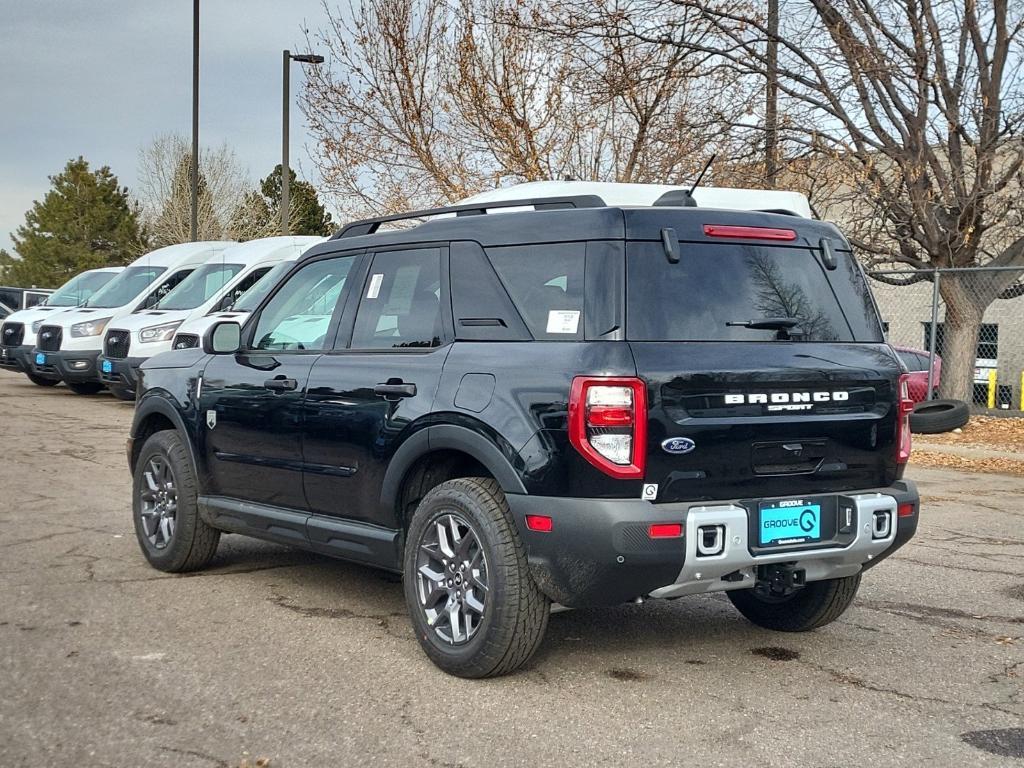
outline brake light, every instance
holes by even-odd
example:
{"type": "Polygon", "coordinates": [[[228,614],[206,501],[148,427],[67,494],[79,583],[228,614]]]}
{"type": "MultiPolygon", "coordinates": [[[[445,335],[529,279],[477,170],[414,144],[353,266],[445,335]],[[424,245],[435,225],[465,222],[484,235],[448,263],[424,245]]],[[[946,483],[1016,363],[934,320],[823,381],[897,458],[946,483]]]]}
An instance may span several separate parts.
{"type": "Polygon", "coordinates": [[[573,378],[569,402],[569,430],[570,444],[591,464],[610,476],[620,479],[640,479],[644,476],[646,433],[646,388],[642,379],[629,377],[580,377],[573,378]]]}
{"type": "Polygon", "coordinates": [[[792,241],[797,238],[797,234],[794,230],[778,228],[705,224],[703,228],[704,234],[710,237],[792,241]]]}
{"type": "Polygon", "coordinates": [[[910,457],[912,446],[912,440],[909,417],[914,408],[914,401],[910,398],[909,391],[910,374],[904,373],[899,376],[897,393],[898,397],[897,432],[897,464],[906,464],[910,457]]]}

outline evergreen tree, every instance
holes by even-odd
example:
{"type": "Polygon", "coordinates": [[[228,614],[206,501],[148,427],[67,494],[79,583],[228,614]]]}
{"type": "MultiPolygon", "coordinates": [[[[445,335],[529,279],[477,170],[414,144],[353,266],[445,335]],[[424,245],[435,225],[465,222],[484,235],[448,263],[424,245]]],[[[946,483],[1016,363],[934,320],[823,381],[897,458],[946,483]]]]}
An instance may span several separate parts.
{"type": "MultiPolygon", "coordinates": [[[[281,167],[279,163],[268,176],[261,181],[259,190],[248,193],[236,209],[232,218],[230,230],[235,237],[242,240],[274,235],[280,233],[281,167]]],[[[300,235],[328,236],[336,230],[331,215],[320,202],[316,190],[309,182],[297,180],[294,170],[289,169],[290,178],[289,193],[290,203],[289,234],[300,235]]]]}
{"type": "Polygon", "coordinates": [[[146,247],[145,234],[140,228],[137,206],[130,200],[127,188],[118,186],[118,179],[107,166],[91,172],[88,162],[81,157],[69,161],[60,175],[48,177],[53,188],[25,214],[25,224],[19,226],[12,238],[19,259],[3,258],[4,282],[19,286],[57,286],[81,271],[103,266],[125,264],[137,257],[146,247]]]}

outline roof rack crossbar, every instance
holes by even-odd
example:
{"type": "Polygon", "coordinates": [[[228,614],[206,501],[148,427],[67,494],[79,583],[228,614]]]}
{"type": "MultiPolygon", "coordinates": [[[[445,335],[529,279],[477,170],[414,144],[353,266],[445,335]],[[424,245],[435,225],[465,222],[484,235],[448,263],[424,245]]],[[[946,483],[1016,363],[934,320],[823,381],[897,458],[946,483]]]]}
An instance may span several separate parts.
{"type": "Polygon", "coordinates": [[[533,206],[535,210],[552,210],[572,208],[586,208],[605,207],[605,201],[598,195],[579,195],[577,196],[552,197],[484,202],[421,210],[360,220],[347,224],[333,236],[331,240],[374,234],[384,223],[435,216],[454,213],[457,217],[487,214],[488,210],[504,208],[533,206]]]}

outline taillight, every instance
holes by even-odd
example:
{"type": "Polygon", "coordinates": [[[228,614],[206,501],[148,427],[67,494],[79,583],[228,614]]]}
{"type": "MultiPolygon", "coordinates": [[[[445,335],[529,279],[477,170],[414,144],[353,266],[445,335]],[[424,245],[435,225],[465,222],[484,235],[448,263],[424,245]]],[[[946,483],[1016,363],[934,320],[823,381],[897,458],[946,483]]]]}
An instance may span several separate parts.
{"type": "Polygon", "coordinates": [[[713,225],[705,224],[703,228],[704,234],[709,237],[791,241],[796,240],[797,234],[794,230],[777,228],[727,225],[713,225]]]}
{"type": "Polygon", "coordinates": [[[897,448],[897,464],[904,464],[908,462],[911,453],[912,441],[909,417],[914,408],[914,401],[910,398],[909,391],[910,374],[903,373],[899,376],[898,383],[897,448]]]}
{"type": "Polygon", "coordinates": [[[571,445],[591,464],[612,477],[623,479],[638,479],[644,476],[646,429],[646,389],[643,381],[636,378],[589,377],[574,377],[572,384],[569,403],[569,433],[571,445]]]}

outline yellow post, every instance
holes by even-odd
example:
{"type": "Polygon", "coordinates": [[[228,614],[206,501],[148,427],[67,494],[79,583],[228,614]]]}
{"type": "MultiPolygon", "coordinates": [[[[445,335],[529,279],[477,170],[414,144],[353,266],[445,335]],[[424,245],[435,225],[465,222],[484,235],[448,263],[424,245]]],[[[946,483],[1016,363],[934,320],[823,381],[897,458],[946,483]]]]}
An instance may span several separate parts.
{"type": "Polygon", "coordinates": [[[997,374],[995,370],[990,370],[988,377],[988,409],[995,409],[997,378],[997,374]]]}
{"type": "Polygon", "coordinates": [[[1024,412],[1024,371],[1022,371],[1021,374],[1019,394],[1019,409],[1024,412]]]}

